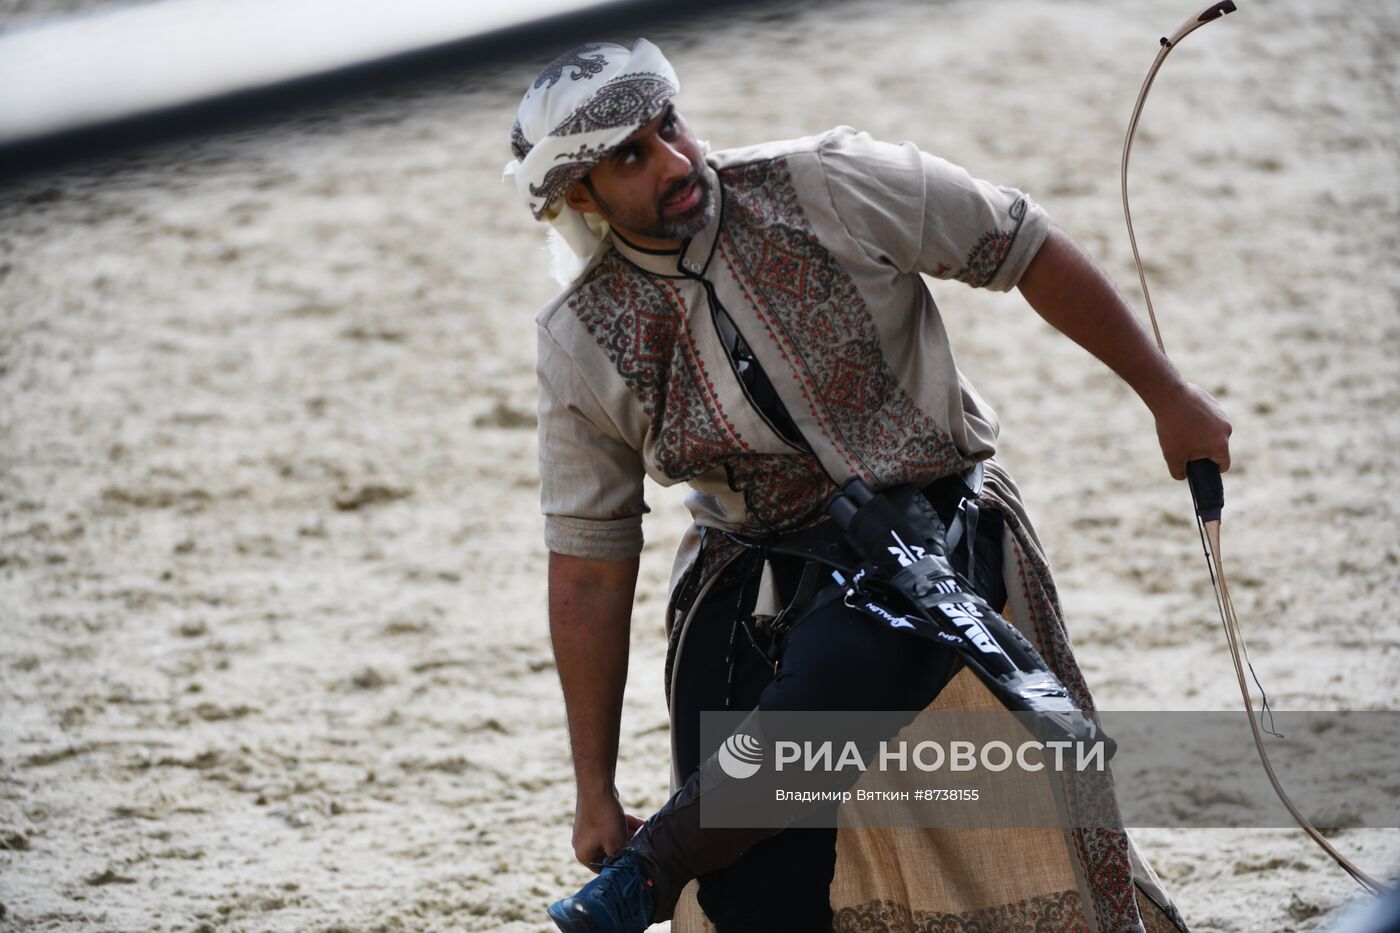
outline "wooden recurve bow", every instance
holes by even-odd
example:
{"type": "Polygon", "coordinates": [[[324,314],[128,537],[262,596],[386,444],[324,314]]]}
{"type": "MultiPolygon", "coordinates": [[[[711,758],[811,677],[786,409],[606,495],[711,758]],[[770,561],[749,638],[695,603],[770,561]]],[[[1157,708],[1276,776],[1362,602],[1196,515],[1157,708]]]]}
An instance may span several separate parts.
{"type": "MultiPolygon", "coordinates": [[[[1187,476],[1218,607],[1233,661],[1256,749],[1271,785],[1287,810],[1303,831],[1363,887],[1373,894],[1387,893],[1390,889],[1363,871],[1335,848],[1293,803],[1282,786],[1270,761],[1245,675],[1248,657],[1242,630],[1230,596],[1228,579],[1221,561],[1220,528],[1224,500],[1222,480],[1218,466],[1210,460],[1202,459],[1187,463],[1187,476]]],[[[1160,40],[1161,47],[1143,83],[1130,120],[1122,151],[1121,178],[1123,208],[1134,259],[1156,341],[1165,356],[1165,350],[1133,231],[1127,184],[1129,159],[1134,135],[1148,92],[1167,55],[1186,36],[1200,27],[1237,9],[1232,0],[1213,4],[1201,13],[1189,19],[1173,34],[1160,40]]]]}

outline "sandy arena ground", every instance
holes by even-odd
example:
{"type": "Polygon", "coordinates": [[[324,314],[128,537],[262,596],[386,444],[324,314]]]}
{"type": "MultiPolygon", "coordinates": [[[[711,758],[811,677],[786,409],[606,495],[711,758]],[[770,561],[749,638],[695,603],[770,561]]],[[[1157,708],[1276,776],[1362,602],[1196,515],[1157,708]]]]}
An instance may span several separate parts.
{"type": "MultiPolygon", "coordinates": [[[[586,879],[568,848],[573,799],[561,699],[546,632],[534,433],[533,313],[551,294],[541,236],[499,178],[517,98],[541,60],[0,190],[0,928],[17,930],[544,931],[543,905],[586,879]]],[[[1400,8],[1388,0],[1348,3],[1346,16],[1301,0],[1245,4],[1242,12],[1193,36],[1165,65],[1134,149],[1134,209],[1169,348],[1183,371],[1222,398],[1236,425],[1225,553],[1260,675],[1279,709],[1400,709],[1400,457],[1400,8]]],[[[654,32],[683,77],[682,109],[717,148],[853,124],[884,138],[906,139],[1034,195],[1140,305],[1118,201],[1118,148],[1133,99],[1162,35],[1195,10],[1190,2],[857,2],[755,12],[702,30],[654,32]]],[[[1103,709],[1233,709],[1240,702],[1182,487],[1167,478],[1146,411],[1110,374],[1009,296],[935,284],[961,364],[1005,422],[1002,459],[1019,478],[1057,571],[1080,658],[1103,709]]],[[[1144,830],[1138,835],[1195,931],[1321,930],[1360,890],[1295,830],[1144,830]]],[[[638,606],[618,784],[630,809],[644,814],[664,800],[668,777],[661,610],[672,548],[687,520],[675,490],[655,493],[638,606]]],[[[1393,877],[1400,866],[1400,830],[1348,830],[1333,839],[1367,868],[1393,877]]],[[[32,19],[35,4],[9,3],[0,13],[32,19]]]]}

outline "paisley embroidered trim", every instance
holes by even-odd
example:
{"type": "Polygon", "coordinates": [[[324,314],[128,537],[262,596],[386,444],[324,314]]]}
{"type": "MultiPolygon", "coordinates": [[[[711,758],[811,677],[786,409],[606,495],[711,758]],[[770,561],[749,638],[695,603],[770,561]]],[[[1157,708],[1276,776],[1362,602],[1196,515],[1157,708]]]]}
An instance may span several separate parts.
{"type": "Polygon", "coordinates": [[[575,68],[570,77],[573,81],[589,79],[605,70],[607,62],[605,54],[587,55],[583,53],[597,51],[602,46],[590,43],[580,46],[565,53],[547,65],[534,82],[533,87],[538,89],[546,85],[551,88],[561,80],[564,68],[575,68]]]}
{"type": "Polygon", "coordinates": [[[678,92],[678,87],[659,75],[643,73],[622,76],[604,85],[591,98],[551,131],[550,136],[560,137],[607,130],[625,126],[641,126],[657,114],[663,104],[678,92]]]}
{"type": "Polygon", "coordinates": [[[1084,913],[1078,891],[1067,890],[1053,894],[1030,898],[1012,903],[958,913],[918,910],[892,900],[884,899],[839,909],[834,915],[833,930],[839,933],[921,933],[992,933],[1002,931],[1036,931],[1040,933],[1090,933],[1091,928],[1084,913]]]}
{"type": "Polygon", "coordinates": [[[511,133],[511,149],[514,156],[518,159],[523,160],[528,154],[533,147],[526,138],[522,126],[518,120],[514,122],[511,133]]]}
{"type": "Polygon", "coordinates": [[[907,483],[922,485],[970,466],[947,433],[906,394],[884,356],[875,322],[850,276],[819,242],[799,203],[785,160],[778,159],[735,167],[722,172],[726,222],[719,239],[723,257],[799,385],[811,415],[825,440],[845,459],[848,470],[879,486],[907,483]]]}

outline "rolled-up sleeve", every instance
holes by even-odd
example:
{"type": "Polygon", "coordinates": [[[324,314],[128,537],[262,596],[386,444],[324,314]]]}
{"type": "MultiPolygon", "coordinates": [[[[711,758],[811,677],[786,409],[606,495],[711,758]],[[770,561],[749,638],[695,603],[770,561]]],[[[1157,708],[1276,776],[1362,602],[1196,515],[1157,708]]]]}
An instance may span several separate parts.
{"type": "Polygon", "coordinates": [[[624,439],[578,374],[574,363],[542,325],[538,337],[538,417],[541,508],[545,518],[545,544],[551,552],[600,560],[622,560],[636,556],[642,549],[643,480],[644,471],[640,456],[624,439]]]}
{"type": "Polygon", "coordinates": [[[844,126],[829,133],[818,150],[835,211],[850,234],[872,258],[908,273],[916,272],[999,291],[1014,287],[1049,232],[1050,222],[1044,211],[1021,191],[975,178],[959,166],[924,152],[911,143],[896,145],[875,141],[866,134],[844,126]]]}

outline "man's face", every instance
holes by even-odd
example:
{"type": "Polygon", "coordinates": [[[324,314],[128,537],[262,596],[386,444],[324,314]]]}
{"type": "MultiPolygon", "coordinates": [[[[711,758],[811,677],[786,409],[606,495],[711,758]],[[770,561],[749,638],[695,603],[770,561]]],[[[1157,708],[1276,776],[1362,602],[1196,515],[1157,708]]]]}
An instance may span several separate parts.
{"type": "Polygon", "coordinates": [[[597,212],[625,238],[649,249],[673,249],[705,228],[714,218],[717,205],[711,174],[703,160],[699,142],[675,108],[669,104],[661,114],[643,126],[593,168],[584,182],[576,183],[564,196],[570,207],[585,212],[597,212]]]}

